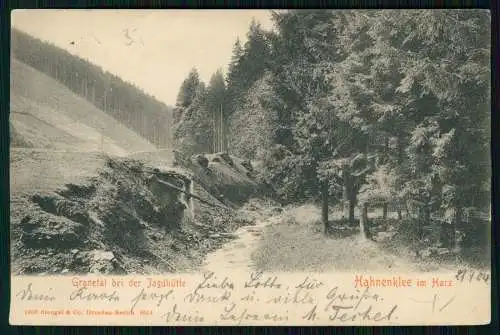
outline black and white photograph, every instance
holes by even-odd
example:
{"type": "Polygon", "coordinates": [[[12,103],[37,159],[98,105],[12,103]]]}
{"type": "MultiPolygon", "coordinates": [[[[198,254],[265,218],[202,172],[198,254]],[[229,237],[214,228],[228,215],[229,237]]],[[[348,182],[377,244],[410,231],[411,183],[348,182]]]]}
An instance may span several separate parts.
{"type": "Polygon", "coordinates": [[[434,273],[464,269],[489,273],[491,246],[491,50],[490,12],[486,10],[329,10],[17,10],[12,12],[10,92],[10,157],[11,271],[13,276],[153,275],[177,273],[256,271],[290,273],[434,273]]]}

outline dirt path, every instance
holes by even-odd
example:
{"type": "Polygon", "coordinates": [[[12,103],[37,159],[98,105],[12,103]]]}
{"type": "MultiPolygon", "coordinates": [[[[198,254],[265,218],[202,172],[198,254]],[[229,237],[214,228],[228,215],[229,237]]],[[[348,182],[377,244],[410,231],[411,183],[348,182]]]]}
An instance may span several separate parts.
{"type": "Polygon", "coordinates": [[[277,220],[277,217],[272,217],[259,220],[253,225],[244,226],[240,228],[234,233],[235,239],[227,243],[220,249],[207,255],[203,268],[206,271],[251,271],[255,269],[255,266],[251,258],[252,253],[257,249],[261,240],[266,227],[277,220]]]}
{"type": "Polygon", "coordinates": [[[285,213],[261,219],[253,226],[245,226],[236,231],[234,240],[226,244],[220,249],[208,255],[205,261],[204,270],[219,271],[250,271],[254,270],[275,271],[302,271],[325,272],[337,271],[344,272],[365,271],[391,273],[412,272],[447,271],[447,269],[420,263],[402,253],[395,254],[387,251],[374,241],[363,239],[357,233],[344,236],[324,236],[320,222],[320,211],[312,205],[288,209],[285,213]]]}
{"type": "Polygon", "coordinates": [[[267,217],[257,221],[255,225],[241,227],[234,233],[235,239],[227,243],[220,249],[207,255],[203,268],[207,271],[250,271],[258,269],[270,271],[313,271],[348,270],[388,269],[409,270],[414,268],[410,263],[383,252],[373,242],[361,240],[358,236],[353,236],[338,238],[325,238],[322,234],[320,229],[315,229],[315,222],[318,217],[317,209],[309,206],[290,209],[283,215],[267,217]]]}

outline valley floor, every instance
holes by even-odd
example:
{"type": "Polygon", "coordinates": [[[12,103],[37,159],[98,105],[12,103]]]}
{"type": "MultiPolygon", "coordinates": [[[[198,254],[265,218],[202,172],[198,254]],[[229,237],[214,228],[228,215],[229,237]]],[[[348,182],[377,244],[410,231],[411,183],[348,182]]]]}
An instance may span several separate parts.
{"type": "Polygon", "coordinates": [[[440,262],[436,260],[418,258],[404,246],[394,246],[392,240],[378,242],[361,238],[358,231],[345,229],[335,229],[328,236],[324,235],[320,217],[320,209],[312,205],[286,208],[282,213],[268,216],[262,219],[254,226],[241,227],[236,234],[238,238],[226,244],[220,249],[208,255],[204,268],[208,270],[223,269],[230,271],[243,271],[292,272],[344,272],[363,271],[392,273],[415,272],[442,272],[455,271],[460,267],[472,268],[457,259],[446,262],[440,262]]]}
{"type": "MultiPolygon", "coordinates": [[[[257,196],[235,210],[222,210],[199,203],[195,219],[175,218],[182,211],[178,192],[151,185],[146,181],[155,170],[138,161],[111,158],[99,153],[43,152],[33,149],[11,150],[11,204],[12,270],[15,274],[94,272],[117,273],[153,273],[208,270],[243,271],[304,271],[323,272],[336,271],[429,272],[453,270],[459,267],[472,268],[454,256],[446,262],[438,262],[431,257],[419,258],[401,242],[390,238],[376,241],[360,238],[359,230],[333,223],[331,232],[326,236],[323,232],[320,209],[313,205],[281,207],[275,203],[262,200],[263,196],[257,196]]],[[[241,191],[245,181],[250,185],[251,179],[236,178],[243,174],[222,163],[211,162],[211,169],[219,173],[209,178],[216,188],[210,192],[198,185],[195,193],[212,204],[218,202],[211,194],[225,184],[241,191]]],[[[147,157],[135,157],[154,166],[163,153],[154,153],[147,157]]],[[[162,176],[171,183],[182,183],[182,178],[173,171],[162,176]]],[[[339,213],[332,212],[330,218],[339,220],[339,213]]]]}

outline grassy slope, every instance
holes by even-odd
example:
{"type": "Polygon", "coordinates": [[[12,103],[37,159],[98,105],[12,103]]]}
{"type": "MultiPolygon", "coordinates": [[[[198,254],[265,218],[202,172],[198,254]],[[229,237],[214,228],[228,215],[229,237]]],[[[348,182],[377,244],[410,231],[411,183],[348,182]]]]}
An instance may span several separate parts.
{"type": "Polygon", "coordinates": [[[155,146],[82,98],[77,96],[62,84],[19,61],[11,59],[11,108],[10,121],[14,131],[12,144],[16,146],[23,145],[28,147],[58,149],[77,151],[100,151],[102,140],[102,148],[104,152],[116,155],[125,155],[131,152],[146,151],[155,151],[155,146]]]}

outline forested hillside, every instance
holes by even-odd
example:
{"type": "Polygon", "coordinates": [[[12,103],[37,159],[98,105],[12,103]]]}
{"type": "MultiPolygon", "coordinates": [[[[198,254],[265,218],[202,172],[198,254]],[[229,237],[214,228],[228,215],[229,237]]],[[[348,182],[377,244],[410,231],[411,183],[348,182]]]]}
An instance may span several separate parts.
{"type": "Polygon", "coordinates": [[[256,21],[251,24],[245,44],[236,41],[227,76],[217,71],[206,86],[200,79],[196,69],[192,70],[181,87],[174,114],[177,142],[186,152],[228,151],[235,155],[260,162],[263,167],[262,178],[274,186],[289,203],[323,200],[325,217],[329,205],[343,205],[346,221],[355,221],[356,206],[360,207],[361,219],[368,207],[381,208],[383,220],[388,220],[388,211],[397,214],[397,227],[409,237],[423,242],[452,247],[459,241],[470,241],[478,237],[476,230],[488,217],[490,209],[490,19],[488,11],[451,10],[316,11],[287,10],[273,13],[274,31],[264,31],[256,21]]]}
{"type": "Polygon", "coordinates": [[[51,44],[41,41],[18,30],[12,28],[11,41],[11,51],[14,58],[55,79],[71,90],[154,144],[159,147],[171,147],[172,133],[171,108],[145,93],[142,90],[93,64],[51,44]]]}
{"type": "Polygon", "coordinates": [[[65,86],[54,79],[11,57],[10,72],[10,116],[11,148],[25,148],[77,151],[82,153],[87,152],[98,151],[112,155],[122,156],[138,152],[152,152],[157,151],[154,145],[112,117],[83,98],[77,95],[65,86]]]}

